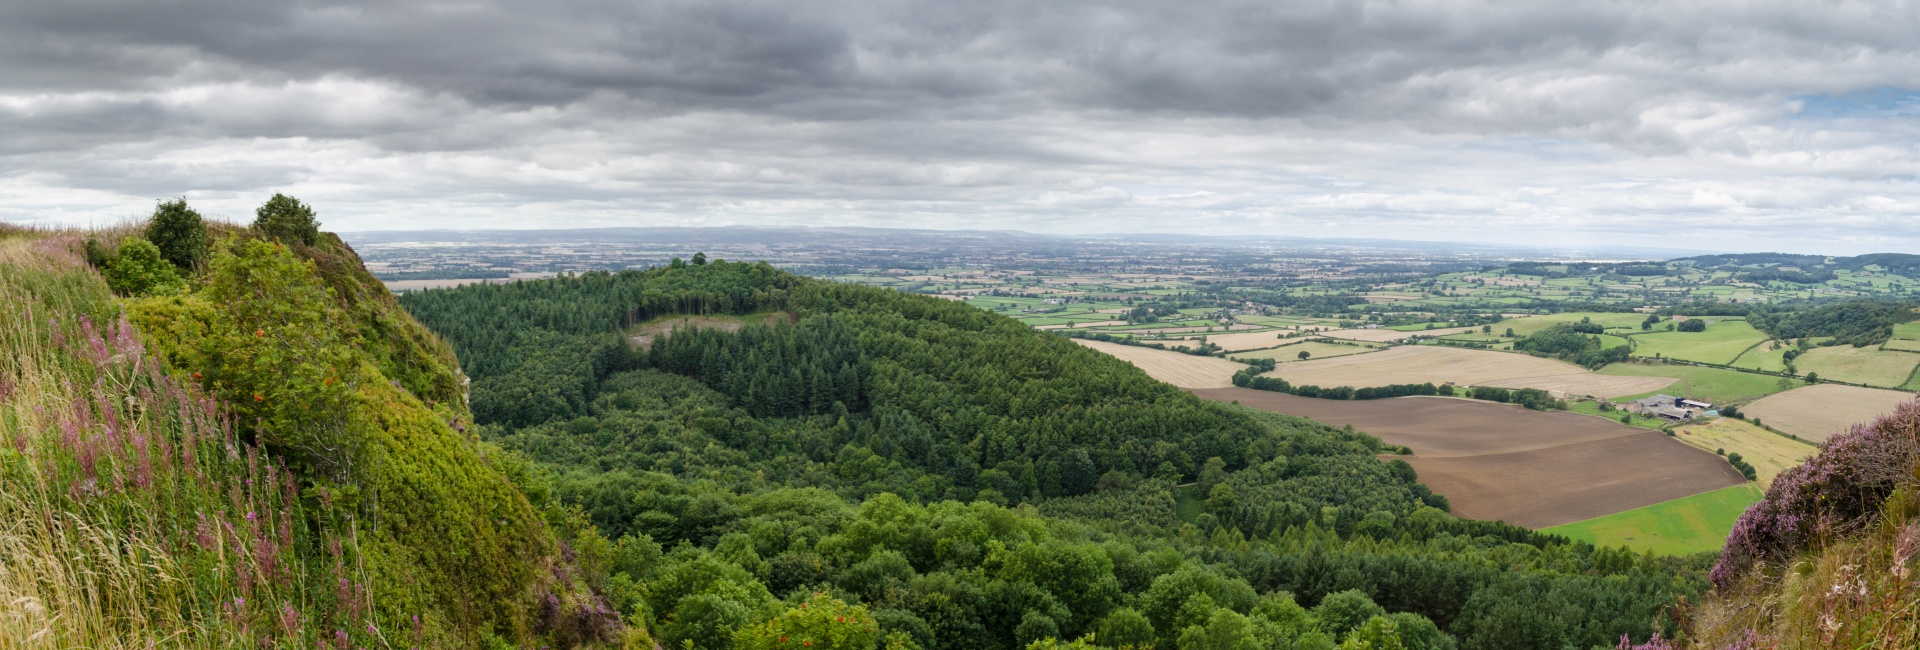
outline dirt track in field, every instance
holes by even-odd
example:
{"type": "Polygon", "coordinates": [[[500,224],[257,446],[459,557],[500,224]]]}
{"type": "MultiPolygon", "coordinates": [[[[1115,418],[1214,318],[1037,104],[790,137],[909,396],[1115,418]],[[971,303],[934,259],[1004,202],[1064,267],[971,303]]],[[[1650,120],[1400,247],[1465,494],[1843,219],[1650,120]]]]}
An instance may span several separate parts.
{"type": "Polygon", "coordinates": [[[1315,419],[1336,426],[1349,424],[1386,442],[1413,448],[1414,456],[1404,457],[1417,471],[1423,483],[1448,498],[1457,516],[1500,521],[1533,528],[1554,526],[1688,496],[1741,483],[1742,477],[1720,457],[1668,438],[1663,433],[1618,424],[1601,418],[1565,412],[1538,412],[1511,405],[1453,398],[1416,397],[1363,401],[1322,400],[1240,388],[1193,390],[1199,397],[1315,419]]]}
{"type": "Polygon", "coordinates": [[[1789,433],[1817,444],[1833,434],[1845,431],[1853,424],[1867,422],[1892,411],[1897,405],[1915,399],[1915,394],[1902,391],[1863,388],[1830,384],[1818,384],[1794,389],[1763,398],[1741,409],[1747,418],[1759,420],[1768,427],[1789,433]]]}
{"type": "Polygon", "coordinates": [[[1214,357],[1189,355],[1183,353],[1083,339],[1073,339],[1076,343],[1111,355],[1134,364],[1156,379],[1183,388],[1196,389],[1230,387],[1232,375],[1247,365],[1214,357]]]}

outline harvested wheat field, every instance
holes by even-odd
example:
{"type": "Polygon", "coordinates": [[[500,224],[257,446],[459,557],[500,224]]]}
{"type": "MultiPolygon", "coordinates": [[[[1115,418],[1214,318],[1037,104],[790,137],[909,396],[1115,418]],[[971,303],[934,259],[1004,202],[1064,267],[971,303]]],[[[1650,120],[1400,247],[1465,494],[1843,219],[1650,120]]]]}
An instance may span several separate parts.
{"type": "Polygon", "coordinates": [[[1076,343],[1111,355],[1134,364],[1156,379],[1183,388],[1217,388],[1231,386],[1231,376],[1247,366],[1215,357],[1189,355],[1183,353],[1083,339],[1073,339],[1076,343]]]}
{"type": "Polygon", "coordinates": [[[1781,471],[1799,465],[1818,452],[1818,448],[1809,442],[1791,439],[1738,419],[1722,417],[1695,424],[1684,424],[1674,427],[1676,440],[1707,451],[1723,450],[1728,453],[1740,453],[1744,460],[1755,467],[1759,486],[1765,489],[1781,471]]]}
{"type": "Polygon", "coordinates": [[[1327,331],[1321,335],[1350,340],[1373,342],[1384,342],[1400,340],[1417,335],[1435,337],[1472,331],[1478,331],[1478,327],[1454,327],[1429,330],[1401,331],[1382,328],[1372,329],[1347,329],[1327,331]]]}
{"type": "Polygon", "coordinates": [[[1462,386],[1486,385],[1510,388],[1535,388],[1602,397],[1637,394],[1657,390],[1673,382],[1672,378],[1602,376],[1573,364],[1521,354],[1436,346],[1403,346],[1376,353],[1340,358],[1286,364],[1267,374],[1300,385],[1368,387],[1398,384],[1443,383],[1452,382],[1462,386]]]}
{"type": "MultiPolygon", "coordinates": [[[[1307,337],[1297,337],[1289,339],[1281,337],[1294,333],[1293,329],[1289,329],[1249,332],[1216,333],[1204,335],[1208,342],[1217,345],[1228,352],[1262,349],[1303,341],[1307,337]]],[[[1183,340],[1197,342],[1200,337],[1194,336],[1184,336],[1183,340]]]]}
{"type": "Polygon", "coordinates": [[[1896,405],[1914,399],[1914,394],[1902,391],[1863,388],[1830,384],[1819,384],[1794,389],[1763,398],[1742,409],[1744,415],[1769,427],[1816,443],[1822,442],[1831,434],[1844,431],[1854,424],[1868,421],[1892,411],[1896,405]]]}
{"type": "Polygon", "coordinates": [[[1569,523],[1702,493],[1745,482],[1736,471],[1715,454],[1690,447],[1655,431],[1626,426],[1601,418],[1576,413],[1531,411],[1512,405],[1442,397],[1412,397],[1364,401],[1322,400],[1247,389],[1193,390],[1203,398],[1304,417],[1333,425],[1351,425],[1386,442],[1411,448],[1415,455],[1404,458],[1416,469],[1422,482],[1449,499],[1455,514],[1536,528],[1569,523]]]}

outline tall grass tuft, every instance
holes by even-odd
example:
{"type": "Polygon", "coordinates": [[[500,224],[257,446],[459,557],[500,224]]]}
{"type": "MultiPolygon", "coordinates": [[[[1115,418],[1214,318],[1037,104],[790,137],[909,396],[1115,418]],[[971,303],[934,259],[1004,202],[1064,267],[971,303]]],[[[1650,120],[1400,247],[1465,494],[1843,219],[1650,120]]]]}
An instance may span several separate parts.
{"type": "Polygon", "coordinates": [[[283,463],[239,435],[227,410],[194,385],[170,378],[123,316],[102,280],[87,268],[75,235],[0,236],[0,436],[0,648],[382,647],[407,644],[370,625],[372,609],[353,522],[333,517],[313,502],[327,495],[302,495],[283,463]]]}

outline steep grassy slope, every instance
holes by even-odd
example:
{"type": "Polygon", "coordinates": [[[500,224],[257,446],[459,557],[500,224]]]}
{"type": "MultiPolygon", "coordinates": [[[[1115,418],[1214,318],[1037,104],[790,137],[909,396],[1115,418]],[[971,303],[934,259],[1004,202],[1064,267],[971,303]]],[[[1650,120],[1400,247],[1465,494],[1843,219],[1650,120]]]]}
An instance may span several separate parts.
{"type": "Polygon", "coordinates": [[[316,643],[361,646],[475,647],[497,642],[559,644],[620,638],[619,618],[593,597],[578,562],[466,427],[469,420],[450,350],[401,310],[336,237],[289,247],[229,229],[204,263],[178,270],[184,282],[146,294],[115,295],[84,257],[80,235],[10,232],[0,238],[0,401],[0,514],[0,599],[24,613],[0,618],[0,635],[35,647],[314,647],[316,643]]]}

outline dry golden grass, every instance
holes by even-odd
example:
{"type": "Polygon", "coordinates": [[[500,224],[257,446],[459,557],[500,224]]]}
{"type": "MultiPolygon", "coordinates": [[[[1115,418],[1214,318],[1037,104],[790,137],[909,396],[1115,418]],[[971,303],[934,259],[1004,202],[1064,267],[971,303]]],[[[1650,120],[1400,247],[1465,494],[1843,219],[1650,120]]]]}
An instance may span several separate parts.
{"type": "Polygon", "coordinates": [[[1326,336],[1351,340],[1371,342],[1386,342],[1399,340],[1415,336],[1430,336],[1435,337],[1472,331],[1478,331],[1478,327],[1454,327],[1429,330],[1403,331],[1382,328],[1374,329],[1352,329],[1334,330],[1323,333],[1326,336]]]}
{"type": "Polygon", "coordinates": [[[1767,426],[1816,443],[1824,441],[1829,435],[1843,431],[1854,424],[1868,421],[1893,411],[1895,406],[1914,399],[1914,394],[1901,391],[1873,389],[1829,384],[1819,384],[1794,389],[1758,400],[1742,410],[1746,417],[1759,420],[1767,426]]]}
{"type": "Polygon", "coordinates": [[[1111,355],[1136,365],[1156,379],[1183,388],[1220,388],[1232,386],[1232,375],[1247,366],[1215,357],[1197,356],[1176,352],[1083,339],[1074,339],[1076,343],[1111,355]]]}
{"type": "Polygon", "coordinates": [[[1573,364],[1520,354],[1437,346],[1401,346],[1377,353],[1285,364],[1267,375],[1283,378],[1296,385],[1369,387],[1386,385],[1454,382],[1461,386],[1484,385],[1514,388],[1527,387],[1606,397],[1644,392],[1657,389],[1673,381],[1669,378],[1599,376],[1573,364]]]}
{"type": "Polygon", "coordinates": [[[1743,421],[1731,418],[1715,418],[1701,424],[1691,424],[1674,427],[1676,440],[1707,451],[1723,450],[1728,453],[1738,453],[1757,470],[1757,483],[1763,488],[1771,484],[1773,478],[1786,469],[1800,465],[1819,450],[1811,443],[1788,438],[1743,421]]]}
{"type": "MultiPolygon", "coordinates": [[[[1296,332],[1292,328],[1274,331],[1217,333],[1204,335],[1207,342],[1216,345],[1229,352],[1255,350],[1302,342],[1309,337],[1284,338],[1296,332]]],[[[1186,335],[1183,340],[1197,342],[1200,337],[1186,335]]]]}

